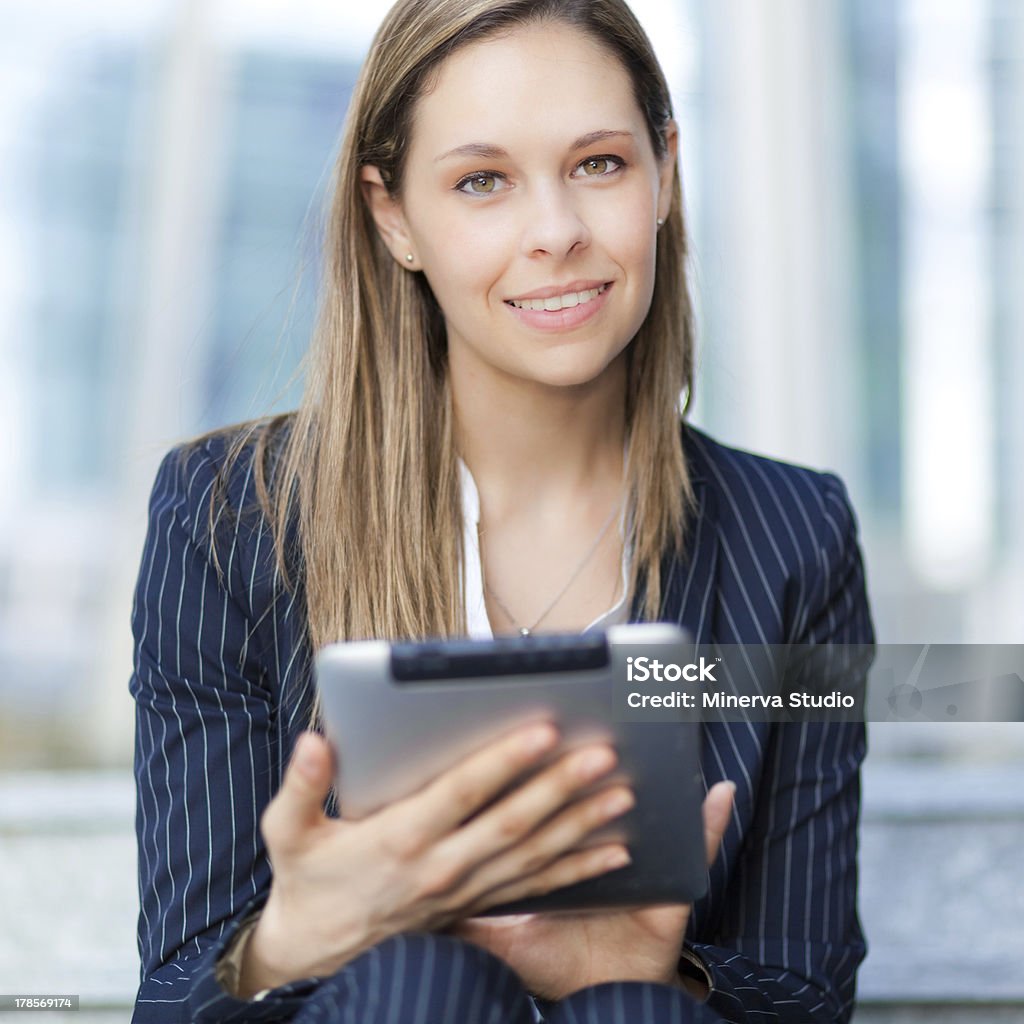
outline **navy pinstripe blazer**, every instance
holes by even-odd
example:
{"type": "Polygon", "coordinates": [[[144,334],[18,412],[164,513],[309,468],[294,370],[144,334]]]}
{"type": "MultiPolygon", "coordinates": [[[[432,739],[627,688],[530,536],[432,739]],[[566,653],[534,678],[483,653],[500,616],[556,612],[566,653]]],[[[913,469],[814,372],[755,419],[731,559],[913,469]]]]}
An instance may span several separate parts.
{"type": "MultiPolygon", "coordinates": [[[[259,516],[227,516],[217,528],[222,577],[212,563],[207,504],[229,442],[216,439],[168,455],[161,467],[151,497],[148,531],[133,611],[135,658],[131,689],[136,702],[137,835],[139,860],[141,976],[136,1021],[286,1019],[304,1003],[315,983],[302,981],[276,991],[259,1004],[239,1004],[221,991],[213,967],[243,918],[266,897],[271,875],[257,822],[277,788],[295,739],[307,723],[313,688],[301,595],[289,596],[278,583],[268,528],[259,516]]],[[[704,726],[706,784],[729,778],[738,784],[734,815],[711,873],[709,891],[692,913],[685,947],[704,962],[714,983],[708,1006],[723,1020],[739,1022],[847,1021],[853,1008],[855,971],[866,950],[856,911],[859,766],[865,752],[864,728],[853,724],[714,724],[704,726]]],[[[686,625],[700,643],[869,643],[874,641],[853,512],[839,478],[724,447],[693,427],[683,426],[683,441],[698,503],[685,558],[666,562],[662,618],[686,625]]],[[[250,465],[243,458],[227,483],[228,502],[235,510],[251,507],[255,491],[250,465]]]]}

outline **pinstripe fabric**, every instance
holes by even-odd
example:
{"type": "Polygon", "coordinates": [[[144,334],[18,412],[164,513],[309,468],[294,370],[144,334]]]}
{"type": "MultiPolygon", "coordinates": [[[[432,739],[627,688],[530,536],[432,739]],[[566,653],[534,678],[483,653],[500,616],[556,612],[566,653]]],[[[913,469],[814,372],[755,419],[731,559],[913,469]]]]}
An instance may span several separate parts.
{"type": "MultiPolygon", "coordinates": [[[[258,1020],[333,1020],[418,1022],[488,1020],[496,1004],[504,1021],[516,1022],[522,993],[501,964],[440,936],[401,936],[354,962],[327,983],[296,982],[251,1005],[230,999],[213,979],[214,964],[243,918],[265,900],[271,876],[258,830],[259,815],[275,791],[296,736],[307,720],[312,690],[301,593],[290,597],[279,584],[267,527],[256,513],[222,514],[215,526],[222,576],[212,562],[207,506],[227,442],[214,440],[164,459],[154,487],[133,616],[136,649],[131,691],[136,701],[137,832],[139,855],[141,981],[134,1018],[139,1021],[258,1020]]],[[[848,1020],[853,1004],[855,972],[865,948],[856,913],[856,858],[860,763],[865,752],[863,727],[843,724],[743,724],[705,726],[704,774],[707,785],[728,777],[738,784],[735,812],[710,878],[709,894],[694,907],[686,944],[707,966],[715,985],[709,1003],[699,1008],[673,990],[634,982],[590,988],[545,1011],[550,1022],[681,1021],[791,1022],[848,1020]]],[[[683,435],[699,508],[685,558],[665,562],[662,617],[686,625],[701,643],[870,642],[873,638],[853,514],[840,479],[729,449],[688,426],[683,435]]],[[[227,484],[227,506],[250,510],[255,496],[250,466],[243,459],[227,484]]]]}
{"type": "MultiPolygon", "coordinates": [[[[408,934],[395,937],[369,951],[320,987],[294,1019],[295,1024],[438,1024],[442,1021],[457,1024],[532,1024],[535,1018],[519,978],[502,961],[483,950],[447,936],[408,934]],[[385,991],[384,982],[389,978],[397,982],[385,991]]],[[[647,1021],[708,1024],[719,1019],[712,1011],[696,1005],[679,990],[635,982],[612,982],[582,990],[553,1007],[546,1019],[547,1024],[630,1024],[647,1021]]]]}

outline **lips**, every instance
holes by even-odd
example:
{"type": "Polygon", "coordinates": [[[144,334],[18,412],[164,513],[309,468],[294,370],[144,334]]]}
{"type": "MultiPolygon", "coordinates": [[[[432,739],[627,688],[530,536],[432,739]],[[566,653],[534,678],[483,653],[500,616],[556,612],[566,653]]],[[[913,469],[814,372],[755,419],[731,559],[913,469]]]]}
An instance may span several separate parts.
{"type": "Polygon", "coordinates": [[[515,308],[537,311],[555,312],[585,304],[594,300],[608,287],[607,282],[592,287],[584,288],[570,288],[564,290],[544,289],[551,293],[547,295],[537,295],[507,300],[515,308]]]}
{"type": "Polygon", "coordinates": [[[504,300],[506,307],[523,325],[544,331],[562,331],[569,330],[588,321],[602,309],[613,286],[613,282],[585,281],[550,287],[513,299],[504,300]]]}

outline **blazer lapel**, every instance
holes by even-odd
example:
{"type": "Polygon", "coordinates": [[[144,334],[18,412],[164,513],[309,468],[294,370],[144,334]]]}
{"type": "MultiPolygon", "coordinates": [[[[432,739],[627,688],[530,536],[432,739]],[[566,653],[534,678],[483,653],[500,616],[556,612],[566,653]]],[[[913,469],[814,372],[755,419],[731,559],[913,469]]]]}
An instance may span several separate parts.
{"type": "MultiPolygon", "coordinates": [[[[694,475],[692,480],[696,501],[696,508],[690,521],[682,557],[667,556],[662,562],[662,599],[659,617],[661,621],[678,623],[688,631],[697,645],[709,644],[712,640],[716,602],[718,554],[717,503],[713,490],[702,476],[694,475]]],[[[631,617],[632,621],[639,621],[639,609],[642,598],[642,591],[634,601],[631,617]]]]}
{"type": "Polygon", "coordinates": [[[697,645],[710,644],[712,637],[716,603],[718,550],[717,505],[714,493],[704,480],[694,480],[693,485],[697,502],[685,543],[683,557],[669,557],[662,561],[663,592],[660,617],[664,621],[677,622],[689,632],[697,645]]]}

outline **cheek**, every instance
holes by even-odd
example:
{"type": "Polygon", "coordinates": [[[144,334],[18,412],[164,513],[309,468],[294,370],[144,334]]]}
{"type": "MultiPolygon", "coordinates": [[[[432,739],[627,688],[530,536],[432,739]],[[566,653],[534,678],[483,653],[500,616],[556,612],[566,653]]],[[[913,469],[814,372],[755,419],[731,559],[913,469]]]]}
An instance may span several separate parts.
{"type": "Polygon", "coordinates": [[[608,253],[620,267],[625,275],[627,287],[636,294],[638,298],[649,297],[650,290],[653,286],[656,262],[655,237],[653,231],[646,229],[640,219],[635,218],[628,222],[617,222],[605,237],[608,253]]]}
{"type": "Polygon", "coordinates": [[[653,273],[655,248],[655,215],[651,195],[645,188],[629,192],[624,192],[612,203],[603,202],[593,208],[592,229],[595,241],[630,277],[647,272],[653,273]]]}
{"type": "Polygon", "coordinates": [[[483,230],[478,220],[471,225],[450,220],[439,226],[423,250],[423,263],[427,278],[446,316],[456,317],[456,307],[469,314],[494,297],[491,293],[507,264],[507,248],[502,244],[502,232],[483,230]]]}

